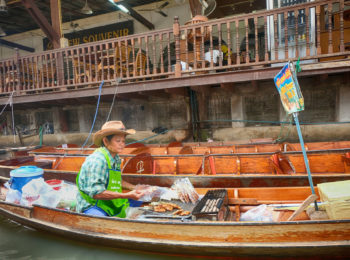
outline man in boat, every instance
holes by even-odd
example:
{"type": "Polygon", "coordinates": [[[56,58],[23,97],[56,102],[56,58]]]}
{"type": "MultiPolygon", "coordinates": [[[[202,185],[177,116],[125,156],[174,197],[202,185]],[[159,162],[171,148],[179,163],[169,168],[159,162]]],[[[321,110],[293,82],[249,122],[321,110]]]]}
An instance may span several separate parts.
{"type": "Polygon", "coordinates": [[[107,121],[99,131],[94,134],[93,139],[94,144],[101,148],[96,149],[94,153],[88,156],[82,166],[76,180],[79,191],[77,198],[77,211],[90,215],[105,216],[115,216],[125,218],[127,209],[129,205],[128,199],[132,199],[137,200],[143,196],[144,192],[140,190],[135,190],[135,186],[121,179],[121,161],[118,154],[121,153],[125,146],[125,136],[136,133],[134,129],[130,129],[126,130],[124,124],[120,121],[107,121]],[[129,192],[123,193],[122,188],[129,190],[129,192]]]}

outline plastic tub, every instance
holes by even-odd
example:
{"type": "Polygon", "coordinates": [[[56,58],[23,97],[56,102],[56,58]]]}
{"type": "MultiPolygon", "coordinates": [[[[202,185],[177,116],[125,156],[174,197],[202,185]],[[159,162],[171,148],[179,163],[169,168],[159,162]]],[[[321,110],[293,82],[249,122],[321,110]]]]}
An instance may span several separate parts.
{"type": "Polygon", "coordinates": [[[29,182],[34,179],[43,177],[43,169],[40,168],[36,166],[22,166],[14,170],[10,171],[10,186],[11,188],[19,191],[22,192],[22,187],[29,182]]]}

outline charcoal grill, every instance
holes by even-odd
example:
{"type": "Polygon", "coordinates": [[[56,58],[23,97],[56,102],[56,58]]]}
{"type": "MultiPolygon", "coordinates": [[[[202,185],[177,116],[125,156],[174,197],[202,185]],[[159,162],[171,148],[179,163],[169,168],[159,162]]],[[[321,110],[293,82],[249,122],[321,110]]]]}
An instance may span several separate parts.
{"type": "Polygon", "coordinates": [[[229,210],[227,206],[228,204],[228,197],[226,189],[220,189],[218,190],[212,190],[208,191],[205,195],[195,207],[192,211],[192,220],[198,220],[203,219],[215,221],[222,221],[226,220],[229,210]]]}

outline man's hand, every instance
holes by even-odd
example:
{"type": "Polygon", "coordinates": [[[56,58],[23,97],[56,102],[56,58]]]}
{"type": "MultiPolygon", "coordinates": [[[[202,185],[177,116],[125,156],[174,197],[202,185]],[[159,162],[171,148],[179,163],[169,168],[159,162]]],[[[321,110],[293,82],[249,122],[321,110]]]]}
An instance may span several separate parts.
{"type": "Polygon", "coordinates": [[[136,200],[140,199],[144,194],[145,192],[141,190],[134,190],[132,191],[131,191],[125,194],[128,198],[136,200]]]}

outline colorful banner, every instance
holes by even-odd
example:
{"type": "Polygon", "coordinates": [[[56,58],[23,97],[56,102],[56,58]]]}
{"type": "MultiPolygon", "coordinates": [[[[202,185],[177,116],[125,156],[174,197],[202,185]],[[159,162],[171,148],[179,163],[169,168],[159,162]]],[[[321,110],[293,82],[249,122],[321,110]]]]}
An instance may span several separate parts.
{"type": "Polygon", "coordinates": [[[281,101],[285,110],[289,114],[300,111],[304,110],[304,101],[297,79],[294,72],[293,66],[289,61],[275,77],[274,81],[280,95],[281,101]]]}

